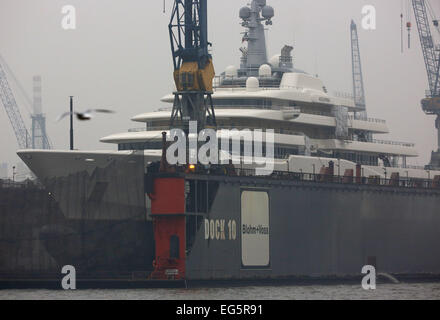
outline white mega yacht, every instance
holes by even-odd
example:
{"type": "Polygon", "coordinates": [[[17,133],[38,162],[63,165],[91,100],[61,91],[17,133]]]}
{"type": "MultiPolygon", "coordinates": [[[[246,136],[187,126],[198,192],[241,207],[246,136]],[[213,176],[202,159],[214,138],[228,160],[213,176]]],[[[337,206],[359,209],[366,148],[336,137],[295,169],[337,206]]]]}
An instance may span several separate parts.
{"type": "MultiPolygon", "coordinates": [[[[254,1],[240,10],[240,18],[245,31],[243,39],[248,45],[240,49],[242,53],[240,67],[230,66],[220,75],[215,78],[213,97],[218,130],[227,129],[273,129],[275,133],[275,170],[308,173],[319,173],[319,169],[333,160],[340,175],[348,169],[354,169],[358,163],[363,166],[362,175],[389,178],[393,173],[404,179],[430,179],[440,174],[438,171],[408,166],[407,159],[419,156],[414,144],[376,139],[378,135],[390,133],[386,121],[366,117],[364,108],[355,103],[353,96],[346,94],[330,94],[325,85],[317,76],[309,74],[295,67],[292,55],[293,47],[285,45],[279,54],[268,59],[263,23],[271,26],[275,11],[269,6],[260,6],[258,1],[254,1]]],[[[147,163],[160,159],[162,146],[162,132],[169,131],[171,108],[163,108],[158,111],[137,115],[132,118],[134,122],[142,123],[143,127],[103,137],[100,142],[117,145],[117,151],[65,151],[21,150],[18,154],[39,179],[67,176],[72,173],[106,166],[111,160],[128,156],[134,152],[143,152],[147,163]]],[[[175,96],[171,94],[162,99],[162,102],[172,104],[175,96]]]]}

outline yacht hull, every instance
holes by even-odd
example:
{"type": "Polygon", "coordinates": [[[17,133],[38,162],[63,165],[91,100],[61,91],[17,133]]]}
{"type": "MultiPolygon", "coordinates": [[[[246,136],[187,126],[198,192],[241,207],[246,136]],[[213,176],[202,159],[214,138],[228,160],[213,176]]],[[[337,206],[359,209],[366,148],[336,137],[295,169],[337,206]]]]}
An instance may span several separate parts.
{"type": "Polygon", "coordinates": [[[7,277],[24,278],[60,276],[62,266],[71,265],[75,267],[79,277],[117,277],[141,271],[148,273],[152,268],[154,253],[152,223],[147,214],[144,187],[144,162],[150,158],[143,153],[125,152],[78,152],[31,150],[17,153],[37,176],[42,184],[5,184],[0,187],[1,219],[0,246],[0,274],[7,277]]]}
{"type": "Polygon", "coordinates": [[[58,279],[61,275],[62,266],[69,265],[75,266],[79,278],[119,277],[123,275],[130,275],[134,271],[149,271],[152,267],[154,252],[151,221],[144,219],[119,219],[102,217],[98,219],[76,219],[66,217],[57,200],[45,188],[31,184],[26,185],[0,185],[0,279],[58,279]]]}

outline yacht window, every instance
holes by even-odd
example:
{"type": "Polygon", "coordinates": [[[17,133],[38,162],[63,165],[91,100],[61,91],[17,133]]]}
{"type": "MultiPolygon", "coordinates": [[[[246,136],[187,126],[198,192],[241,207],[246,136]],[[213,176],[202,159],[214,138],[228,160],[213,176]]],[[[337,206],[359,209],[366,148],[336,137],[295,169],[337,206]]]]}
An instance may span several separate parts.
{"type": "Polygon", "coordinates": [[[272,100],[258,99],[218,99],[213,101],[214,106],[239,106],[258,107],[271,107],[272,105],[272,100]]]}
{"type": "Polygon", "coordinates": [[[118,150],[122,151],[125,150],[148,150],[146,149],[161,150],[162,148],[162,142],[160,141],[151,141],[149,142],[129,143],[122,143],[118,145],[118,150]]]}
{"type": "MultiPolygon", "coordinates": [[[[148,141],[150,142],[128,143],[122,143],[117,146],[120,151],[129,150],[162,150],[162,141],[148,141]]],[[[305,154],[299,151],[298,147],[294,147],[280,146],[279,145],[274,147],[274,157],[277,159],[287,159],[290,155],[294,155],[305,154]]],[[[245,146],[243,141],[240,141],[240,154],[244,156],[244,150],[245,146]]],[[[266,146],[264,143],[262,146],[262,156],[265,157],[266,155],[266,146]]],[[[232,151],[232,142],[230,139],[229,144],[229,150],[232,151]]],[[[221,145],[219,143],[219,150],[221,149],[221,145]]],[[[253,149],[253,145],[251,148],[253,149]]]]}

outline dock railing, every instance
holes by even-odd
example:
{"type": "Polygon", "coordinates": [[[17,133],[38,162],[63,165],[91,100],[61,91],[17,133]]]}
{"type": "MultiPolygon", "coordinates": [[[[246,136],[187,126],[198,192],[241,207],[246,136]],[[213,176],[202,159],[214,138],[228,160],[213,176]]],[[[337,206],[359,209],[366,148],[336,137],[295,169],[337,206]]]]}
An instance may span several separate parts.
{"type": "Polygon", "coordinates": [[[29,188],[40,189],[44,189],[44,188],[40,183],[30,180],[20,181],[20,182],[9,180],[0,179],[0,189],[24,189],[29,188]]]}
{"type": "Polygon", "coordinates": [[[384,178],[380,176],[355,176],[331,175],[315,173],[288,172],[286,171],[274,171],[270,176],[258,176],[255,169],[234,168],[234,169],[225,167],[221,169],[215,169],[211,171],[195,172],[189,174],[208,174],[214,176],[243,177],[250,177],[264,179],[268,179],[280,181],[296,181],[322,183],[331,183],[345,185],[356,185],[377,186],[406,188],[429,189],[440,189],[440,176],[436,176],[431,179],[426,179],[399,177],[390,177],[384,178]]]}

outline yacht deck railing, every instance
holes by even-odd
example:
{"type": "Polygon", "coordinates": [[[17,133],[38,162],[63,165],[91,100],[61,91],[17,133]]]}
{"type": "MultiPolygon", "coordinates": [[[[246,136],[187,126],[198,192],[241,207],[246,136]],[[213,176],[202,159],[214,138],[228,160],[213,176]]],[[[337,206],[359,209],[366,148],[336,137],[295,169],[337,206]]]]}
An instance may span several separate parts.
{"type": "Polygon", "coordinates": [[[354,116],[350,115],[348,117],[349,120],[363,121],[367,122],[374,123],[386,124],[386,120],[374,118],[360,119],[356,119],[354,116]]]}
{"type": "Polygon", "coordinates": [[[373,143],[380,144],[391,145],[395,146],[410,147],[410,148],[415,147],[415,144],[413,143],[403,142],[391,141],[383,140],[379,140],[373,139],[373,143]]]}
{"type": "Polygon", "coordinates": [[[128,129],[128,132],[132,132],[130,133],[137,132],[142,132],[147,131],[147,128],[145,127],[139,127],[137,128],[132,128],[128,129]]]}
{"type": "Polygon", "coordinates": [[[25,189],[29,188],[40,189],[44,189],[44,188],[41,184],[36,181],[28,180],[22,181],[16,182],[18,181],[13,181],[9,179],[0,179],[0,189],[25,189]]]}

